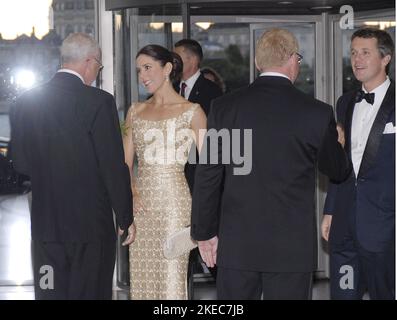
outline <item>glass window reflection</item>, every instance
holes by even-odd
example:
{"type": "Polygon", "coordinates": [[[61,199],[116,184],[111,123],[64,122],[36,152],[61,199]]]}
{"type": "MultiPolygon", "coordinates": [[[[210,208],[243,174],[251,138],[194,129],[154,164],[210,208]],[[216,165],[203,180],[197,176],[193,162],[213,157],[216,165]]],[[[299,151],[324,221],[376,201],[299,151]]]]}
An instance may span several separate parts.
{"type": "MultiPolygon", "coordinates": [[[[0,29],[0,140],[7,141],[10,136],[8,114],[12,103],[16,97],[26,90],[50,79],[60,66],[59,49],[64,38],[71,32],[85,31],[94,36],[95,30],[95,1],[86,1],[84,8],[79,4],[81,1],[50,0],[39,0],[32,9],[32,16],[40,15],[48,20],[45,24],[46,30],[43,34],[43,24],[37,25],[32,24],[30,32],[21,33],[16,31],[15,36],[5,37],[11,30],[0,29]],[[53,29],[48,28],[53,24],[53,29]]],[[[6,0],[1,3],[3,10],[15,4],[13,0],[6,0]]],[[[19,17],[12,12],[2,12],[11,16],[15,19],[19,17]]],[[[31,10],[24,7],[19,10],[31,10]]],[[[12,27],[18,29],[18,23],[12,27]]],[[[8,24],[8,28],[12,26],[8,24]]]]}
{"type": "MultiPolygon", "coordinates": [[[[219,74],[225,85],[225,90],[230,91],[249,84],[249,35],[250,31],[248,23],[220,23],[198,22],[191,25],[192,38],[200,42],[203,49],[204,58],[201,64],[201,68],[205,68],[209,67],[219,74]]],[[[211,17],[199,17],[203,21],[211,21],[211,17]]]]}

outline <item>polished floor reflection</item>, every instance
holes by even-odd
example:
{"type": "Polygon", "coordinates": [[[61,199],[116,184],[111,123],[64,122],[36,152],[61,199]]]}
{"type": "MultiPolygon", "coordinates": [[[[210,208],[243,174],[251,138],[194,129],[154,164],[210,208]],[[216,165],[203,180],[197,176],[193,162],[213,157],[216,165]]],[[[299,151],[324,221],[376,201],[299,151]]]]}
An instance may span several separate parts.
{"type": "MultiPolygon", "coordinates": [[[[31,244],[29,206],[29,195],[6,195],[0,197],[0,300],[34,300],[33,277],[31,263],[31,244]]],[[[216,300],[216,295],[215,286],[213,282],[195,280],[194,291],[194,300],[216,300]]],[[[329,280],[318,280],[314,282],[313,293],[313,300],[329,300],[329,280]]],[[[128,300],[129,296],[129,292],[128,288],[119,288],[115,286],[113,292],[113,300],[128,300]]],[[[365,299],[369,299],[366,295],[365,299]]]]}
{"type": "MultiPolygon", "coordinates": [[[[32,286],[0,286],[0,300],[34,300],[34,291],[32,286]]],[[[194,293],[195,300],[216,300],[216,292],[215,287],[213,283],[202,283],[196,285],[194,293]]],[[[329,284],[328,280],[319,280],[315,281],[313,289],[313,300],[329,300],[329,284]]],[[[113,291],[113,300],[129,300],[129,289],[122,289],[115,287],[113,291]]]]}
{"type": "Polygon", "coordinates": [[[30,222],[28,195],[4,195],[0,196],[0,286],[7,285],[17,286],[22,285],[28,285],[33,283],[33,278],[31,260],[31,245],[30,222]]]}

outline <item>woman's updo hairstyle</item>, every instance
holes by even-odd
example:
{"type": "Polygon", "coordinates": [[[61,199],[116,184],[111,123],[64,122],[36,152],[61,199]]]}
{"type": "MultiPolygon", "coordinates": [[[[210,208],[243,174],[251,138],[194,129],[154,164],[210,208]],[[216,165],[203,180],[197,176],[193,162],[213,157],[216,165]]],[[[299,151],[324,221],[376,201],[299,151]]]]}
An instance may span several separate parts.
{"type": "Polygon", "coordinates": [[[136,56],[136,59],[140,55],[146,55],[150,57],[159,62],[164,67],[169,61],[172,65],[172,70],[169,76],[173,84],[179,82],[181,78],[183,69],[183,64],[182,60],[179,55],[159,45],[151,44],[140,49],[136,56]]]}

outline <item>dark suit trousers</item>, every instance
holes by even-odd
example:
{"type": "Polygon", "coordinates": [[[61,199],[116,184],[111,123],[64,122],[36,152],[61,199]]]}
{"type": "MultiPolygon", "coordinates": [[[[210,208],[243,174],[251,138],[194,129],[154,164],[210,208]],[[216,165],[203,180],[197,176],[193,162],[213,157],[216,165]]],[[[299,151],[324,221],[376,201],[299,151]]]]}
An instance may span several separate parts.
{"type": "Polygon", "coordinates": [[[265,300],[307,300],[311,299],[312,287],[312,273],[279,273],[257,272],[247,271],[218,267],[217,278],[217,298],[220,300],[259,300],[262,298],[265,300]]]}
{"type": "Polygon", "coordinates": [[[370,299],[379,300],[395,300],[395,248],[393,244],[383,252],[375,253],[367,251],[351,238],[345,238],[343,243],[339,244],[330,244],[330,269],[331,299],[340,300],[361,300],[366,290],[369,292],[370,299]]]}
{"type": "Polygon", "coordinates": [[[70,300],[111,300],[112,296],[112,283],[115,261],[115,254],[116,246],[114,241],[86,243],[71,243],[47,242],[33,241],[33,259],[34,275],[35,297],[38,300],[70,300]]]}

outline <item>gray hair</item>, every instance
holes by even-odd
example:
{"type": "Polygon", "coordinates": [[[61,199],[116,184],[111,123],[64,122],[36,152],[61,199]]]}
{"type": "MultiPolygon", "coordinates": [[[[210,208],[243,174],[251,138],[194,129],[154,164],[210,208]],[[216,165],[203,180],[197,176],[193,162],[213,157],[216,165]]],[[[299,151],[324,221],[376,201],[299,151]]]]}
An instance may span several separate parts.
{"type": "Polygon", "coordinates": [[[61,49],[61,59],[62,63],[72,63],[81,61],[85,59],[90,56],[96,56],[101,54],[100,48],[97,42],[90,35],[83,33],[72,33],[66,37],[62,44],[61,49]]]}

